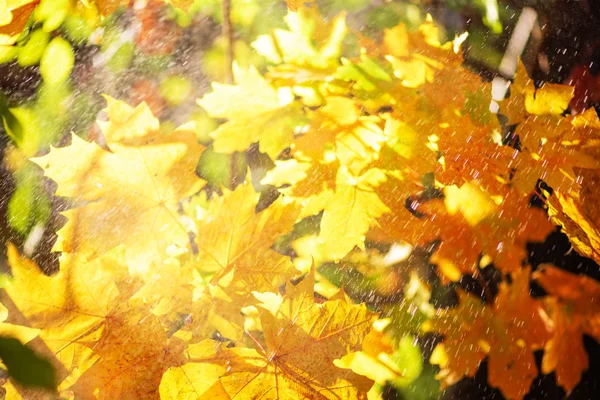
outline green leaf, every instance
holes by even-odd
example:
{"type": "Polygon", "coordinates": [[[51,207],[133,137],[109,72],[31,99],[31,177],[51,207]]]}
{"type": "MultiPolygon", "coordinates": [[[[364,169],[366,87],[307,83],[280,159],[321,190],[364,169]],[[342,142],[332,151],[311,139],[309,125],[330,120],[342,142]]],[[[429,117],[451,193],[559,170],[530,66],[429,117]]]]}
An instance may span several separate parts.
{"type": "Polygon", "coordinates": [[[41,183],[41,177],[38,175],[28,166],[17,173],[17,187],[9,202],[7,216],[10,227],[23,236],[27,236],[35,225],[40,224],[45,224],[49,219],[51,212],[51,203],[47,194],[43,191],[41,183]]]}
{"type": "Polygon", "coordinates": [[[15,143],[19,144],[23,137],[23,128],[21,124],[17,118],[13,114],[9,109],[7,100],[5,96],[0,92],[0,116],[2,119],[6,130],[9,136],[15,143]]]}
{"type": "Polygon", "coordinates": [[[437,368],[427,364],[424,367],[422,372],[418,378],[411,383],[405,386],[395,387],[401,395],[404,400],[431,400],[440,398],[440,385],[436,377],[437,368]]]}
{"type": "Polygon", "coordinates": [[[0,357],[5,365],[11,378],[21,385],[27,387],[35,387],[48,389],[53,391],[56,390],[57,382],[55,369],[49,361],[35,353],[32,349],[24,345],[18,339],[7,337],[0,337],[0,357]]]}
{"type": "Polygon", "coordinates": [[[399,388],[406,387],[417,379],[421,374],[423,370],[423,359],[421,351],[413,336],[409,335],[403,336],[398,344],[398,348],[391,358],[402,372],[402,377],[394,380],[393,385],[399,388]]]}

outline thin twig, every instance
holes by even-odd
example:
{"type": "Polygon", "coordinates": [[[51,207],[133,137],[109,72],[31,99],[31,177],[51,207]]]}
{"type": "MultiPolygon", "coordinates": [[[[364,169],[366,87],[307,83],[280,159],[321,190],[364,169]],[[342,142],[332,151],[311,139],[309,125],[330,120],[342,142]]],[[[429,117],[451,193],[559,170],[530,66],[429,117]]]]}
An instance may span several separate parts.
{"type": "Polygon", "coordinates": [[[232,24],[231,19],[231,0],[222,0],[222,12],[223,16],[222,29],[222,34],[226,39],[227,43],[226,44],[226,83],[233,83],[233,76],[232,67],[234,59],[234,37],[232,24]]]}
{"type": "MultiPolygon", "coordinates": [[[[225,60],[225,71],[226,83],[233,84],[233,74],[232,67],[234,60],[234,38],[231,17],[231,0],[222,0],[222,12],[223,16],[222,29],[222,36],[226,39],[225,60]]],[[[238,155],[234,152],[231,156],[230,169],[230,180],[229,184],[231,190],[235,189],[236,184],[238,179],[237,174],[237,167],[238,155]]]]}

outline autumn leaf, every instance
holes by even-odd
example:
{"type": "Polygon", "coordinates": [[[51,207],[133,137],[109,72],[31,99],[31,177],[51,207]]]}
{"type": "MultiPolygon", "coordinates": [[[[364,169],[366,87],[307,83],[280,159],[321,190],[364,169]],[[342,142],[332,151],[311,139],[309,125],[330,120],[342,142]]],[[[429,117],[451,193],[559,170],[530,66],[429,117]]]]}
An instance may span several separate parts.
{"type": "Polygon", "coordinates": [[[498,297],[490,308],[474,296],[459,292],[459,306],[444,313],[432,321],[432,329],[444,333],[445,339],[442,347],[434,353],[433,361],[439,364],[442,369],[439,375],[447,385],[451,385],[466,376],[473,377],[485,357],[489,357],[488,374],[490,385],[499,388],[506,397],[520,399],[528,392],[531,384],[538,373],[532,351],[544,345],[548,337],[545,313],[540,302],[531,298],[529,294],[529,281],[530,269],[526,268],[514,274],[512,285],[502,283],[498,297]]]}
{"type": "Polygon", "coordinates": [[[275,29],[271,35],[263,35],[251,44],[259,53],[275,64],[290,64],[297,67],[312,68],[319,70],[332,70],[338,65],[343,41],[347,31],[344,12],[328,21],[320,15],[316,7],[301,7],[295,13],[292,7],[300,4],[300,0],[293,0],[294,5],[290,7],[290,11],[284,19],[290,30],[275,29]]]}
{"type": "Polygon", "coordinates": [[[519,196],[513,192],[505,197],[496,211],[476,225],[476,234],[480,239],[484,253],[489,255],[503,272],[514,272],[518,270],[520,264],[527,256],[525,249],[526,244],[530,242],[543,242],[550,233],[554,230],[554,226],[550,223],[544,211],[529,206],[526,198],[519,196]]]}
{"type": "MultiPolygon", "coordinates": [[[[355,61],[345,58],[341,58],[342,65],[336,69],[335,77],[346,82],[353,82],[352,87],[357,95],[364,100],[373,100],[372,93],[381,93],[390,88],[390,85],[394,85],[391,74],[382,61],[375,58],[369,57],[364,50],[360,56],[360,61],[355,61]]],[[[375,104],[379,104],[379,100],[372,103],[375,110],[376,108],[375,104]]]]}
{"type": "MultiPolygon", "coordinates": [[[[333,361],[360,347],[362,340],[369,331],[375,317],[364,305],[352,305],[343,300],[328,301],[322,304],[315,303],[313,299],[314,278],[309,278],[295,289],[288,284],[289,290],[276,313],[265,310],[260,317],[264,332],[264,345],[258,344],[256,349],[234,347],[230,349],[214,346],[212,351],[203,352],[201,356],[194,359],[195,366],[186,363],[182,368],[192,368],[196,371],[206,370],[205,364],[210,364],[215,369],[227,366],[220,379],[207,389],[202,381],[198,383],[199,390],[185,398],[261,398],[270,399],[306,397],[321,399],[364,399],[373,382],[349,370],[336,367],[333,361]]],[[[170,376],[172,380],[181,374],[173,372],[170,376]]],[[[163,387],[170,386],[170,382],[162,382],[163,387]]]]}
{"type": "MultiPolygon", "coordinates": [[[[425,133],[414,129],[405,123],[391,116],[386,122],[384,132],[388,138],[387,145],[396,153],[401,157],[406,165],[410,165],[413,170],[417,172],[427,173],[435,170],[438,164],[434,153],[435,147],[425,133]]],[[[398,161],[394,167],[398,167],[398,161]]]]}
{"type": "Polygon", "coordinates": [[[366,234],[368,230],[382,214],[390,210],[379,198],[374,188],[387,179],[382,170],[372,169],[359,176],[353,176],[343,165],[338,171],[335,192],[327,204],[321,222],[321,228],[318,240],[325,244],[325,252],[337,262],[356,246],[363,248],[366,234]]]}
{"type": "Polygon", "coordinates": [[[213,91],[197,101],[208,113],[211,117],[229,119],[210,135],[215,139],[213,145],[216,152],[231,153],[237,151],[244,151],[249,148],[252,143],[258,142],[260,150],[275,159],[280,152],[291,145],[295,126],[297,125],[300,118],[299,110],[289,97],[281,96],[258,72],[254,67],[246,70],[234,65],[234,74],[236,85],[213,83],[213,91]]]}
{"type": "Polygon", "coordinates": [[[600,307],[596,300],[600,294],[600,283],[593,279],[584,275],[575,275],[548,264],[534,274],[536,281],[547,291],[550,296],[547,300],[549,310],[554,326],[552,336],[545,347],[544,357],[542,361],[542,372],[546,374],[555,371],[558,384],[563,386],[569,394],[580,380],[582,372],[588,368],[588,357],[583,344],[583,334],[590,335],[596,340],[600,340],[600,307]]]}
{"type": "Polygon", "coordinates": [[[131,269],[145,272],[151,262],[163,258],[168,245],[172,243],[186,248],[189,241],[187,231],[182,225],[178,216],[178,202],[199,190],[205,183],[194,174],[196,164],[203,147],[197,143],[195,132],[183,128],[165,136],[156,131],[157,123],[143,104],[134,109],[120,103],[109,100],[109,119],[114,113],[116,121],[101,125],[110,150],[83,140],[73,134],[71,145],[61,148],[52,148],[49,154],[31,160],[43,168],[46,176],[54,180],[58,185],[56,195],[72,198],[77,206],[63,213],[69,221],[59,232],[60,241],[55,248],[68,253],[78,253],[90,259],[101,255],[119,245],[125,245],[127,259],[131,269]]]}
{"type": "Polygon", "coordinates": [[[339,168],[338,164],[335,162],[323,164],[318,162],[311,163],[307,162],[299,162],[295,159],[289,159],[291,160],[275,161],[275,168],[269,170],[261,182],[263,184],[275,185],[283,195],[284,193],[289,199],[293,199],[301,208],[298,218],[300,220],[310,216],[318,215],[325,208],[332,198],[337,172],[339,168]]]}
{"type": "Polygon", "coordinates": [[[490,195],[468,182],[460,188],[449,187],[445,188],[445,203],[451,216],[444,216],[443,211],[435,215],[430,213],[432,221],[439,231],[442,241],[436,255],[457,265],[464,272],[476,273],[479,254],[487,254],[499,269],[507,273],[519,271],[521,263],[526,257],[525,244],[531,242],[542,242],[555,229],[543,210],[529,207],[527,199],[512,191],[497,205],[490,195]],[[464,248],[471,248],[473,252],[470,257],[465,257],[464,248]],[[461,224],[461,218],[455,215],[459,209],[464,219],[461,224]],[[466,221],[470,227],[458,227],[466,221]],[[455,231],[446,228],[449,224],[453,225],[455,231]],[[466,245],[470,240],[472,245],[466,245]]]}
{"type": "MultiPolygon", "coordinates": [[[[431,51],[437,56],[443,55],[427,42],[439,44],[439,39],[431,35],[409,35],[405,26],[401,24],[389,29],[385,29],[383,42],[386,60],[390,63],[394,71],[394,75],[401,80],[402,85],[413,88],[420,86],[427,82],[433,82],[436,71],[444,68],[444,64],[434,58],[429,57],[431,51]]],[[[437,36],[437,29],[433,35],[437,36]]]]}
{"type": "Polygon", "coordinates": [[[600,259],[600,255],[598,251],[600,247],[600,230],[597,206],[598,187],[597,183],[598,177],[598,170],[581,169],[577,171],[582,178],[581,190],[567,194],[555,192],[548,198],[549,214],[556,223],[560,225],[579,254],[594,259],[597,263],[600,259]]]}
{"type": "Polygon", "coordinates": [[[319,115],[315,117],[307,132],[298,138],[294,144],[294,150],[299,158],[308,157],[314,160],[324,160],[329,146],[333,147],[337,159],[351,171],[357,174],[377,157],[386,138],[385,134],[378,124],[382,121],[377,117],[361,117],[360,112],[351,99],[335,96],[326,98],[326,103],[319,111],[319,115]]]}
{"type": "Polygon", "coordinates": [[[9,261],[14,278],[10,286],[6,288],[8,294],[32,327],[39,329],[39,336],[67,370],[68,374],[60,386],[61,390],[69,387],[100,359],[94,349],[97,341],[101,340],[107,329],[114,324],[121,325],[124,321],[118,317],[119,301],[123,300],[110,274],[106,273],[103,263],[112,265],[121,262],[118,256],[106,255],[88,263],[83,260],[70,260],[71,256],[64,253],[62,257],[63,270],[54,276],[45,276],[35,263],[19,255],[13,246],[9,246],[9,261]]]}
{"type": "Polygon", "coordinates": [[[0,0],[0,46],[4,46],[13,45],[16,40],[18,35],[22,31],[35,7],[37,6],[38,2],[34,0],[0,0]]]}
{"type": "Polygon", "coordinates": [[[515,135],[518,135],[520,153],[511,164],[515,171],[511,182],[523,192],[529,192],[538,179],[542,179],[555,190],[567,193],[577,188],[578,181],[581,179],[575,171],[580,168],[594,169],[598,167],[597,144],[594,138],[598,138],[598,117],[593,107],[578,116],[564,116],[573,97],[573,87],[565,85],[547,83],[536,89],[532,80],[528,77],[524,67],[520,64],[511,89],[511,97],[501,102],[500,113],[508,116],[511,124],[516,124],[515,135]]]}
{"type": "Polygon", "coordinates": [[[451,385],[466,376],[473,377],[486,355],[487,346],[485,341],[487,337],[486,328],[491,325],[492,313],[485,305],[474,296],[459,292],[459,306],[455,309],[451,309],[433,321],[432,330],[442,332],[445,336],[444,344],[445,352],[444,362],[431,361],[441,366],[440,377],[446,385],[451,385]],[[479,345],[482,336],[484,341],[479,345]]]}
{"type": "Polygon", "coordinates": [[[66,266],[62,271],[52,276],[45,275],[34,262],[20,255],[13,245],[9,243],[8,254],[13,280],[5,290],[32,327],[40,330],[40,336],[52,351],[58,353],[78,339],[98,337],[118,297],[118,291],[113,279],[103,271],[103,263],[122,263],[117,255],[110,254],[88,263],[80,257],[75,263],[71,256],[64,254],[61,260],[66,266]]]}
{"type": "Polygon", "coordinates": [[[385,382],[403,378],[403,372],[393,360],[392,355],[396,349],[390,336],[377,327],[381,321],[376,321],[373,328],[365,338],[363,342],[361,351],[348,354],[341,359],[335,362],[336,366],[350,369],[362,375],[366,376],[380,384],[385,384],[385,382]]]}
{"type": "Polygon", "coordinates": [[[132,291],[118,289],[109,271],[115,268],[115,263],[120,263],[126,271],[122,254],[111,252],[90,262],[80,259],[70,261],[71,255],[63,254],[61,258],[61,272],[52,276],[45,276],[33,262],[20,256],[14,247],[10,247],[9,260],[14,278],[7,292],[31,326],[39,328],[39,336],[68,371],[59,388],[72,390],[81,398],[111,398],[115,396],[127,398],[157,398],[158,387],[162,374],[170,365],[179,363],[187,343],[176,337],[169,338],[164,327],[145,304],[130,306],[127,301],[132,291]]]}
{"type": "Polygon", "coordinates": [[[580,168],[597,169],[600,163],[594,153],[594,148],[599,147],[592,137],[597,137],[600,131],[595,124],[597,117],[592,109],[593,116],[589,114],[585,116],[593,118],[590,125],[580,125],[581,117],[530,116],[520,123],[515,131],[519,138],[524,155],[528,160],[517,160],[514,166],[517,171],[514,183],[523,187],[521,174],[527,179],[529,174],[535,174],[529,178],[532,182],[534,177],[542,179],[554,189],[566,193],[576,188],[579,178],[576,170],[580,168]]]}
{"type": "Polygon", "coordinates": [[[96,122],[100,127],[105,140],[110,143],[129,144],[133,144],[137,141],[147,145],[149,139],[157,140],[151,134],[157,131],[161,127],[158,119],[154,117],[150,108],[146,103],[141,103],[137,107],[133,107],[122,101],[113,98],[109,96],[103,96],[107,103],[105,110],[108,117],[107,121],[98,120],[96,122]]]}
{"type": "Polygon", "coordinates": [[[269,291],[297,273],[289,258],[272,250],[273,243],[281,236],[291,230],[300,211],[293,205],[287,205],[279,198],[268,208],[258,213],[255,211],[259,196],[250,183],[245,183],[232,192],[225,189],[223,196],[213,199],[204,217],[198,221],[196,242],[198,249],[197,267],[202,271],[214,274],[213,283],[221,285],[235,292],[248,293],[252,290],[269,291]]]}
{"type": "MultiPolygon", "coordinates": [[[[164,374],[160,384],[160,396],[161,400],[191,400],[198,399],[227,372],[227,368],[217,363],[212,364],[208,363],[193,362],[189,362],[181,366],[169,368],[164,374]]],[[[201,360],[205,360],[216,356],[218,350],[224,344],[210,340],[206,340],[198,344],[191,346],[186,353],[192,358],[201,360]]]]}
{"type": "Polygon", "coordinates": [[[500,102],[500,113],[508,117],[511,124],[517,123],[525,119],[528,114],[539,115],[560,115],[568,109],[571,100],[574,94],[574,87],[560,84],[546,83],[542,86],[536,89],[533,79],[529,78],[528,74],[523,63],[519,62],[515,76],[511,85],[511,97],[500,102]]]}
{"type": "Polygon", "coordinates": [[[108,321],[105,332],[101,339],[89,345],[100,358],[97,362],[83,373],[72,388],[83,399],[99,398],[103,399],[122,398],[134,398],[159,399],[158,389],[163,373],[172,365],[184,363],[183,351],[188,343],[176,337],[168,338],[164,329],[155,317],[149,315],[145,309],[138,310],[134,309],[123,312],[108,321]]]}
{"type": "Polygon", "coordinates": [[[379,196],[392,211],[380,218],[371,235],[382,235],[390,241],[403,240],[415,245],[427,245],[437,241],[432,259],[440,268],[441,272],[453,281],[459,280],[461,274],[477,274],[480,257],[487,254],[500,270],[507,273],[516,272],[521,268],[521,263],[526,257],[525,244],[529,242],[542,242],[555,229],[544,211],[529,207],[527,198],[521,196],[514,190],[507,193],[504,199],[498,196],[491,196],[473,182],[465,183],[460,187],[448,186],[443,189],[444,201],[438,198],[422,199],[418,193],[411,192],[409,184],[395,179],[389,184],[384,184],[377,189],[379,196]],[[399,190],[404,185],[405,197],[395,195],[395,190],[399,190]]]}

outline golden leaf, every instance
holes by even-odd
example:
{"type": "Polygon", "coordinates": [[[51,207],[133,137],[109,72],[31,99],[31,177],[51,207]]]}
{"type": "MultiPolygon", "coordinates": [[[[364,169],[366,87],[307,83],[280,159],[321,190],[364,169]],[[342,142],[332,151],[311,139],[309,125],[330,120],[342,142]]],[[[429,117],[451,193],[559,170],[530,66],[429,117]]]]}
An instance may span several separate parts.
{"type": "Polygon", "coordinates": [[[580,191],[567,194],[555,192],[548,198],[549,214],[556,223],[560,225],[565,233],[569,238],[572,244],[579,254],[593,259],[600,263],[600,216],[598,212],[598,170],[581,169],[576,171],[583,178],[582,183],[582,187],[580,191]]]}
{"type": "Polygon", "coordinates": [[[100,336],[106,320],[116,304],[119,293],[111,277],[103,272],[102,263],[118,263],[122,261],[110,254],[88,263],[83,259],[73,260],[71,255],[63,255],[60,260],[66,267],[54,276],[46,276],[34,262],[20,255],[12,244],[9,244],[8,254],[13,280],[5,290],[32,327],[41,330],[40,336],[52,351],[58,353],[75,341],[84,338],[91,340],[100,336]]]}
{"type": "Polygon", "coordinates": [[[127,301],[130,291],[119,291],[110,272],[115,263],[123,263],[123,257],[117,252],[111,252],[90,262],[64,253],[61,259],[61,271],[53,276],[45,276],[32,261],[20,256],[12,245],[9,249],[9,260],[14,278],[7,292],[32,327],[39,327],[39,336],[68,371],[59,388],[72,390],[78,398],[158,398],[158,387],[162,374],[169,366],[181,363],[186,344],[176,337],[168,338],[165,330],[146,305],[130,307],[127,301]]]}
{"type": "Polygon", "coordinates": [[[372,169],[357,177],[352,175],[343,165],[338,171],[335,192],[327,204],[321,223],[321,230],[318,238],[324,245],[324,250],[327,255],[337,261],[343,257],[356,246],[363,247],[366,234],[368,230],[382,214],[390,210],[380,199],[373,189],[386,180],[386,176],[381,170],[372,169]]]}
{"type": "MultiPolygon", "coordinates": [[[[314,68],[318,70],[331,70],[339,64],[342,42],[346,34],[345,14],[343,13],[333,18],[328,22],[321,16],[315,7],[302,7],[296,12],[290,11],[284,19],[290,30],[277,29],[270,35],[261,36],[251,44],[258,52],[272,62],[277,64],[284,63],[302,67],[314,68]]],[[[301,0],[294,0],[297,5],[301,0]]]]}
{"type": "Polygon", "coordinates": [[[300,116],[299,109],[292,103],[290,99],[280,98],[276,90],[253,67],[246,71],[234,64],[234,73],[236,85],[229,85],[216,83],[212,84],[213,91],[197,101],[204,108],[212,118],[225,118],[229,120],[210,134],[215,139],[213,145],[216,152],[231,153],[237,151],[244,151],[249,148],[252,143],[258,142],[260,151],[266,153],[274,160],[280,152],[291,145],[295,127],[300,116]]]}
{"type": "MultiPolygon", "coordinates": [[[[190,362],[178,367],[172,367],[164,373],[160,385],[160,396],[161,400],[192,400],[197,399],[213,385],[226,373],[226,367],[216,364],[190,362]]],[[[195,359],[206,359],[215,355],[217,350],[222,344],[211,340],[207,340],[192,346],[188,350],[188,354],[195,359]]]]}
{"type": "Polygon", "coordinates": [[[207,390],[190,398],[221,398],[228,399],[236,397],[273,399],[305,397],[320,399],[365,399],[368,391],[372,385],[372,381],[349,370],[336,367],[333,361],[360,347],[363,339],[369,332],[375,317],[364,305],[352,305],[343,300],[328,301],[317,305],[313,300],[314,277],[307,280],[294,289],[288,284],[289,296],[286,289],[286,297],[275,314],[265,310],[260,317],[264,332],[264,345],[259,344],[257,350],[245,348],[217,349],[193,360],[193,362],[228,367],[220,379],[207,390]]]}
{"type": "Polygon", "coordinates": [[[252,290],[263,291],[271,290],[297,273],[288,257],[279,254],[271,249],[274,242],[281,236],[290,231],[300,211],[293,205],[285,205],[281,199],[277,200],[268,208],[258,213],[255,210],[259,196],[249,182],[240,186],[233,192],[224,189],[223,196],[212,200],[204,218],[198,222],[196,243],[199,251],[197,266],[201,271],[215,274],[213,281],[240,293],[248,293],[252,290]]]}
{"type": "Polygon", "coordinates": [[[119,245],[125,245],[128,264],[133,270],[146,271],[151,262],[162,259],[169,244],[186,247],[189,241],[187,231],[182,225],[178,216],[178,205],[181,200],[199,190],[205,184],[194,173],[198,157],[204,148],[197,143],[194,131],[177,130],[169,135],[163,135],[154,130],[157,122],[146,113],[147,107],[142,104],[136,109],[116,109],[113,102],[109,102],[109,111],[118,116],[116,122],[103,125],[110,151],[94,143],[86,142],[73,134],[71,145],[61,148],[52,148],[49,154],[31,160],[43,168],[45,175],[59,184],[55,195],[73,198],[78,206],[63,213],[69,220],[59,232],[60,241],[55,248],[68,253],[78,253],[89,259],[99,256],[119,245]],[[126,136],[127,128],[131,124],[130,136],[126,136]],[[138,114],[144,115],[144,123],[138,118],[138,114]]]}

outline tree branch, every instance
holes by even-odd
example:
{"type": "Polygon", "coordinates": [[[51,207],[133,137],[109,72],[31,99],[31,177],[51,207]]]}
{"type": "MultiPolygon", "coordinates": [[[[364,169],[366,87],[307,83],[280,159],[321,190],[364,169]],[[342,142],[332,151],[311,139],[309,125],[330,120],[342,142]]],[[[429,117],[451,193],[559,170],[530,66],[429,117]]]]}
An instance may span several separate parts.
{"type": "Polygon", "coordinates": [[[222,0],[222,12],[223,16],[222,29],[222,34],[227,41],[226,46],[225,54],[226,64],[226,83],[233,83],[233,77],[232,66],[234,59],[234,39],[233,28],[231,20],[231,0],[222,0]]]}

